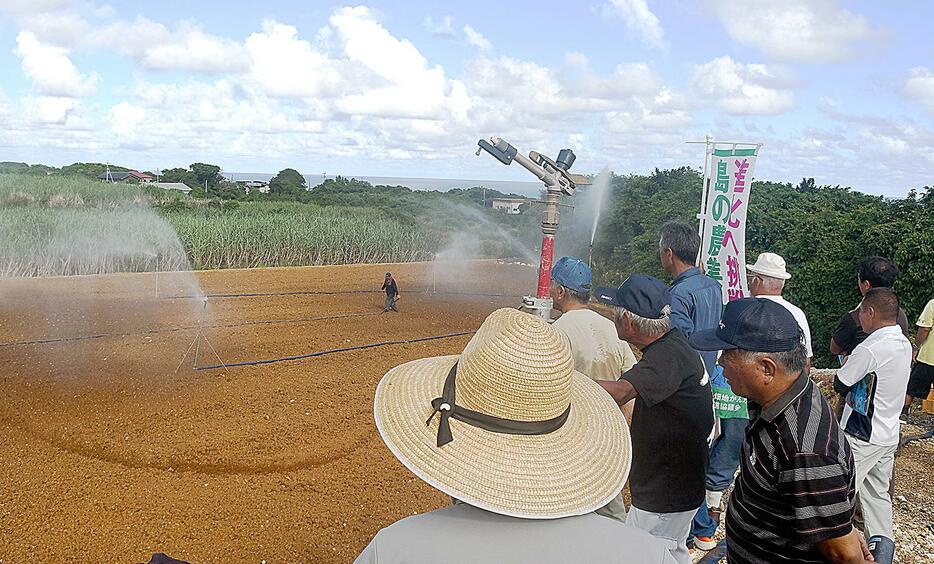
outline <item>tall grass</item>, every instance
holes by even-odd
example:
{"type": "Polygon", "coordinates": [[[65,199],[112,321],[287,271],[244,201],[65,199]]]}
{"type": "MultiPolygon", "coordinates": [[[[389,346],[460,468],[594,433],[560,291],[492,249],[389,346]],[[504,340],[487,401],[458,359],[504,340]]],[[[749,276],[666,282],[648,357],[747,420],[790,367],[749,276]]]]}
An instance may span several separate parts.
{"type": "Polygon", "coordinates": [[[180,194],[150,195],[138,186],[106,183],[82,178],[0,175],[0,276],[49,276],[133,271],[201,269],[243,267],[309,265],[412,261],[430,259],[440,243],[422,227],[405,223],[380,210],[260,202],[246,203],[232,209],[207,206],[180,194]],[[156,200],[180,200],[157,210],[149,206],[156,200]]]}
{"type": "Polygon", "coordinates": [[[285,204],[249,203],[231,211],[211,208],[166,212],[165,217],[176,230],[195,268],[225,268],[394,262],[429,260],[438,244],[419,227],[405,225],[376,210],[316,206],[308,204],[285,204]]]}
{"type": "Polygon", "coordinates": [[[17,208],[26,207],[49,208],[84,208],[111,209],[123,207],[145,205],[147,201],[146,195],[138,185],[118,183],[108,183],[82,177],[44,176],[32,175],[0,174],[0,208],[17,208]]]}

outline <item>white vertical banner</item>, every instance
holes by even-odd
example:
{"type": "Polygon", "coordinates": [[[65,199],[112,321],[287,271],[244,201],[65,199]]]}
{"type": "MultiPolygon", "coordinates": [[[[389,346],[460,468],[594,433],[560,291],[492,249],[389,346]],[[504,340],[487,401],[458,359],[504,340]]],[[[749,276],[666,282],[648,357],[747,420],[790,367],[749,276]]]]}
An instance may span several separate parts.
{"type": "Polygon", "coordinates": [[[700,262],[707,275],[719,281],[723,291],[723,303],[749,296],[746,274],[745,234],[752,177],[760,145],[750,148],[738,148],[730,143],[730,148],[718,149],[715,144],[709,156],[709,164],[704,184],[706,189],[705,206],[702,217],[703,227],[701,242],[700,262]]]}

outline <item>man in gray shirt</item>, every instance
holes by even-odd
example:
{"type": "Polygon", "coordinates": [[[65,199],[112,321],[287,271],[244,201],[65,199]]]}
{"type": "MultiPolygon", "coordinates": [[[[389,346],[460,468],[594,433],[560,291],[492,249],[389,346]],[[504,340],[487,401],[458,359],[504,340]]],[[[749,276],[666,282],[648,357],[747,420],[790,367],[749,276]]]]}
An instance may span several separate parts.
{"type": "Polygon", "coordinates": [[[422,359],[398,366],[385,375],[376,390],[374,414],[379,434],[396,457],[419,478],[458,501],[450,507],[406,518],[379,531],[355,561],[359,564],[427,563],[550,563],[585,562],[674,564],[665,544],[648,533],[592,512],[614,498],[627,478],[631,461],[629,430],[618,407],[599,385],[577,371],[566,340],[541,319],[510,308],[491,313],[461,355],[422,359]]]}

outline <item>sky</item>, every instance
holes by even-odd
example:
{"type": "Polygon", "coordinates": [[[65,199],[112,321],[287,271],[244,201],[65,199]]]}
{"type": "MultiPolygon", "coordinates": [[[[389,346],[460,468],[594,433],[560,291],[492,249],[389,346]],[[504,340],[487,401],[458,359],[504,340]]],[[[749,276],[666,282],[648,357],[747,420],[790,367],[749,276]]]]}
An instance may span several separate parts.
{"type": "Polygon", "coordinates": [[[151,171],[206,161],[236,172],[275,172],[288,166],[309,174],[535,180],[516,164],[507,168],[488,155],[474,156],[477,139],[500,135],[525,153],[533,149],[553,156],[567,146],[578,154],[574,172],[647,173],[656,168],[703,165],[703,146],[685,143],[713,136],[714,140],[763,143],[755,177],[792,183],[811,176],[820,184],[849,186],[862,192],[897,197],[934,182],[934,3],[910,0],[868,1],[818,0],[599,0],[516,2],[473,0],[469,2],[383,1],[355,4],[289,0],[160,1],[0,0],[0,159],[59,166],[78,161],[109,162],[151,171]]]}

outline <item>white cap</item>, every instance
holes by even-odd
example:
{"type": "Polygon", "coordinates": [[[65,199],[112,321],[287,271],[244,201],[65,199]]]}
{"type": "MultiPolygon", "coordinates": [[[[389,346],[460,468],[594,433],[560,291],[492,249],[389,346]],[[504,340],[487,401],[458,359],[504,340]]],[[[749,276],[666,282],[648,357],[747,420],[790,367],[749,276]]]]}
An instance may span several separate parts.
{"type": "Polygon", "coordinates": [[[764,252],[759,255],[754,265],[747,265],[747,271],[756,274],[783,280],[787,280],[791,278],[791,274],[786,271],[786,262],[782,257],[774,253],[764,252]]]}

